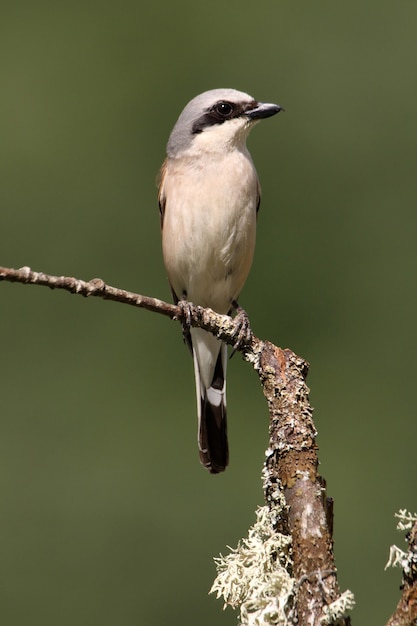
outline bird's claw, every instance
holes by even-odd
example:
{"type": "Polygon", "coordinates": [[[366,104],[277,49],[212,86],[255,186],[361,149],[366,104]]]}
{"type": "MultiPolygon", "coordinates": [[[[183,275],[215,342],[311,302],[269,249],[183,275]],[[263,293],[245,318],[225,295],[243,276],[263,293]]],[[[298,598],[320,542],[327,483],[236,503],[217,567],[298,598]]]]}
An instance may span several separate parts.
{"type": "Polygon", "coordinates": [[[181,313],[179,317],[181,320],[183,325],[189,329],[191,325],[192,313],[192,307],[191,303],[185,300],[178,300],[177,305],[180,309],[181,313]]]}
{"type": "Polygon", "coordinates": [[[189,348],[192,354],[192,346],[190,333],[192,314],[192,305],[184,299],[178,301],[177,304],[180,310],[180,314],[177,318],[181,320],[182,328],[183,340],[189,348]]]}
{"type": "Polygon", "coordinates": [[[239,349],[249,344],[252,338],[252,331],[250,325],[249,318],[245,310],[241,307],[235,302],[233,303],[236,313],[234,319],[236,326],[234,333],[235,342],[233,346],[233,350],[231,356],[239,349]]]}

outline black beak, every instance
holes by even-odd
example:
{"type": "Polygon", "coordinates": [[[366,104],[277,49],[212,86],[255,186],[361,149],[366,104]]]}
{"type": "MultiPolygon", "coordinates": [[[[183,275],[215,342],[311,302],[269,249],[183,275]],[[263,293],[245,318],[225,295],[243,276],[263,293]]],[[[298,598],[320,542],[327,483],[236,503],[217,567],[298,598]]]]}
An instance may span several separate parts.
{"type": "Polygon", "coordinates": [[[255,120],[257,119],[261,119],[270,117],[276,114],[282,110],[285,110],[280,106],[275,104],[269,103],[257,103],[255,108],[251,109],[252,110],[245,111],[245,115],[251,119],[255,120]]]}

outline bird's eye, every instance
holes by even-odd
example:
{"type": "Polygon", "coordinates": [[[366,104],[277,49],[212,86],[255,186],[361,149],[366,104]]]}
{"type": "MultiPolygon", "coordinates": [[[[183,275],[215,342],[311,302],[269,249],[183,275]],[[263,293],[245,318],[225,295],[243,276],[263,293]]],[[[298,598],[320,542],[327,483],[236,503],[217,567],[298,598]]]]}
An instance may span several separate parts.
{"type": "Polygon", "coordinates": [[[233,112],[233,105],[230,103],[226,101],[222,101],[217,103],[214,107],[215,112],[222,117],[230,117],[233,112]]]}

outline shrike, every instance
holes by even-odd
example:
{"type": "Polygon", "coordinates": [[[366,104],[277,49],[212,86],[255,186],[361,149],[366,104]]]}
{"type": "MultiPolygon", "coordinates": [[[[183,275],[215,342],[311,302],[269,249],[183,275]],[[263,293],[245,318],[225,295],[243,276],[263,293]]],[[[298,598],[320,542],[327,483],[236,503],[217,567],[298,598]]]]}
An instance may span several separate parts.
{"type": "MultiPolygon", "coordinates": [[[[258,120],[275,115],[282,109],[279,105],[258,102],[249,95],[232,89],[216,89],[202,93],[189,102],[180,115],[170,135],[167,146],[167,157],[162,167],[159,194],[163,256],[174,301],[186,300],[223,314],[231,313],[245,282],[252,263],[255,245],[256,222],[260,199],[260,187],[254,164],[246,146],[246,139],[251,129],[258,120]]],[[[212,335],[199,328],[185,328],[184,335],[193,355],[195,372],[199,426],[198,434],[200,462],[212,473],[222,472],[228,464],[228,449],[226,415],[226,384],[227,346],[212,335]]]]}

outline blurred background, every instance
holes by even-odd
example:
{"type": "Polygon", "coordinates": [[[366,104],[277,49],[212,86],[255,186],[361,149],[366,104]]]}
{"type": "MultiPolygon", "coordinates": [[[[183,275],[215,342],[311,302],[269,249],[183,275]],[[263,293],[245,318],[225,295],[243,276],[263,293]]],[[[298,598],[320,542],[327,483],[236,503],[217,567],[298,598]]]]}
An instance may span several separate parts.
{"type": "MultiPolygon", "coordinates": [[[[257,126],[248,141],[263,187],[255,263],[241,299],[257,335],[294,351],[312,363],[308,380],[319,439],[321,470],[335,503],[335,547],[341,587],[353,589],[357,602],[353,624],[384,624],[399,599],[400,571],[383,571],[392,542],[405,547],[392,515],[401,507],[417,510],[415,385],[417,376],[416,284],[417,182],[416,3],[411,1],[293,2],[194,3],[189,0],[150,2],[38,2],[1,3],[0,264],[89,279],[99,276],[109,284],[169,300],[170,295],[161,258],[156,179],[170,131],[184,105],[199,92],[216,87],[233,87],[285,107],[286,112],[257,126]]],[[[8,626],[139,625],[235,625],[237,615],[207,594],[216,572],[212,558],[237,543],[254,521],[254,509],[263,502],[260,474],[267,444],[268,414],[256,374],[236,355],[229,365],[228,396],[231,461],[226,474],[211,477],[198,463],[193,368],[178,326],[163,317],[129,307],[35,287],[0,284],[2,343],[0,362],[0,621],[8,626]]]]}

